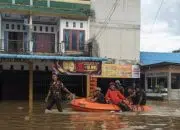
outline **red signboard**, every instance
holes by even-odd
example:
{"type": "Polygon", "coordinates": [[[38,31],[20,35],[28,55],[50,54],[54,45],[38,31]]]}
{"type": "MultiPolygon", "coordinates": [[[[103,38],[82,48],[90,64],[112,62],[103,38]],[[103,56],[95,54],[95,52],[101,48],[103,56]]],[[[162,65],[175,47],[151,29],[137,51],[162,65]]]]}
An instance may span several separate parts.
{"type": "Polygon", "coordinates": [[[60,62],[56,62],[53,67],[53,70],[57,72],[55,73],[62,73],[71,74],[75,73],[73,74],[79,73],[83,74],[85,73],[99,75],[101,74],[101,62],[90,62],[84,61],[86,62],[82,61],[58,61],[60,62]]]}

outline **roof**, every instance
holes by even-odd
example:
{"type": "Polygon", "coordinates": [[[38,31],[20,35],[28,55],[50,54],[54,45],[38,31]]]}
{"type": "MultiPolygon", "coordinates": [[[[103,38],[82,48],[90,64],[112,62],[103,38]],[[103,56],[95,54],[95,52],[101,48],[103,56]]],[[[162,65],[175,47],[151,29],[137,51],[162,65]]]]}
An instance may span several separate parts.
{"type": "Polygon", "coordinates": [[[107,58],[91,57],[81,57],[65,56],[53,56],[37,55],[32,55],[16,54],[0,54],[0,59],[22,59],[29,60],[27,59],[34,60],[59,60],[74,61],[74,60],[81,61],[107,61],[107,58]]]}
{"type": "Polygon", "coordinates": [[[170,64],[168,63],[175,64],[180,64],[180,53],[169,53],[153,52],[141,52],[140,55],[140,61],[142,65],[149,65],[163,63],[170,64]]]}

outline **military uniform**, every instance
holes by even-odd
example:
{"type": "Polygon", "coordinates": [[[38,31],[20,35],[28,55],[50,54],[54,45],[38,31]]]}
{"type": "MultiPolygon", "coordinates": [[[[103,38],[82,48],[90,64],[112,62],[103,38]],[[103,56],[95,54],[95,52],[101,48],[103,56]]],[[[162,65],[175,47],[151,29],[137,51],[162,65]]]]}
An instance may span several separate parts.
{"type": "Polygon", "coordinates": [[[49,99],[47,106],[47,109],[50,110],[53,106],[55,103],[59,112],[62,112],[62,107],[61,103],[62,99],[62,90],[70,94],[71,94],[66,87],[64,87],[63,83],[59,81],[55,82],[53,82],[50,87],[48,94],[47,99],[49,99]]]}

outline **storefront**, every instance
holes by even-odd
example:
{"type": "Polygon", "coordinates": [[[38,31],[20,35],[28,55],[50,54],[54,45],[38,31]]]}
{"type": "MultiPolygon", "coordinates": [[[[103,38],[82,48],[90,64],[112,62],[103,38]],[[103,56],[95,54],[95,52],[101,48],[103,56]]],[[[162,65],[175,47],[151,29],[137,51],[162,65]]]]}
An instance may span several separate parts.
{"type": "Polygon", "coordinates": [[[91,75],[90,80],[90,93],[92,93],[93,89],[98,86],[99,87],[101,88],[103,93],[105,94],[109,86],[109,83],[116,80],[120,80],[120,81],[125,88],[132,87],[134,87],[140,85],[139,81],[140,77],[140,67],[137,65],[129,65],[111,64],[102,64],[102,71],[101,75],[91,75]]]}
{"type": "MultiPolygon", "coordinates": [[[[68,89],[77,96],[83,97],[87,97],[89,96],[90,86],[94,86],[91,84],[90,85],[91,78],[90,80],[91,75],[92,75],[96,76],[101,75],[102,66],[102,62],[96,61],[58,61],[54,63],[52,68],[53,68],[52,74],[53,73],[55,73],[59,75],[63,82],[64,81],[68,81],[65,78],[70,78],[70,77],[74,76],[75,77],[80,77],[79,79],[77,78],[76,83],[80,84],[78,85],[73,84],[72,87],[67,86],[68,89]],[[64,76],[64,79],[61,78],[63,78],[64,76]]],[[[68,83],[71,84],[73,83],[68,83]]]]}
{"type": "Polygon", "coordinates": [[[29,112],[31,113],[33,109],[33,102],[36,97],[37,99],[39,95],[43,100],[46,95],[49,87],[49,83],[51,82],[52,71],[57,71],[60,75],[61,78],[65,81],[65,85],[74,93],[80,96],[87,96],[89,92],[89,74],[101,74],[101,65],[102,61],[106,61],[106,58],[90,57],[80,57],[60,56],[28,55],[4,54],[0,54],[0,87],[1,95],[5,99],[11,100],[15,97],[18,97],[18,100],[23,99],[29,99],[29,112]],[[52,70],[52,64],[56,62],[56,70],[52,70]],[[37,71],[43,67],[45,72],[37,71]],[[39,67],[36,65],[38,63],[39,67]]]}
{"type": "Polygon", "coordinates": [[[142,73],[144,76],[144,78],[141,78],[142,82],[144,81],[145,87],[148,95],[152,97],[159,97],[168,98],[168,100],[179,100],[180,98],[180,53],[169,53],[151,52],[141,52],[140,55],[141,65],[141,69],[142,73]]]}
{"type": "Polygon", "coordinates": [[[148,96],[151,97],[168,98],[169,100],[173,100],[180,99],[180,64],[171,63],[167,63],[163,62],[165,63],[160,63],[149,65],[144,66],[143,65],[142,70],[145,75],[145,89],[147,93],[148,96]]]}

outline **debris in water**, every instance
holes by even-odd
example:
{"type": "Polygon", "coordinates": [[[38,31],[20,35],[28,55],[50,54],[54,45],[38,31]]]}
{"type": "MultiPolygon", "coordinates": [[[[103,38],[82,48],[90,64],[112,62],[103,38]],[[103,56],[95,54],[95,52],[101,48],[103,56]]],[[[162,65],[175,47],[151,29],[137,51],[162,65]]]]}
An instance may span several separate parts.
{"type": "Polygon", "coordinates": [[[24,108],[20,106],[16,109],[23,110],[24,108]]]}
{"type": "Polygon", "coordinates": [[[25,119],[27,121],[31,120],[30,119],[29,116],[25,116],[24,120],[25,119]]]}

